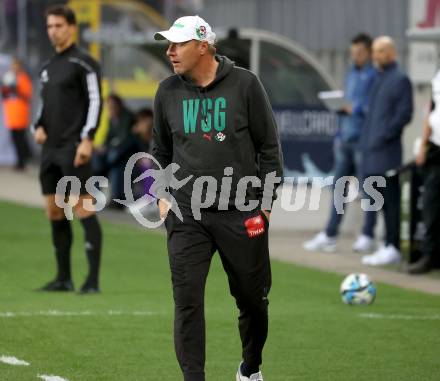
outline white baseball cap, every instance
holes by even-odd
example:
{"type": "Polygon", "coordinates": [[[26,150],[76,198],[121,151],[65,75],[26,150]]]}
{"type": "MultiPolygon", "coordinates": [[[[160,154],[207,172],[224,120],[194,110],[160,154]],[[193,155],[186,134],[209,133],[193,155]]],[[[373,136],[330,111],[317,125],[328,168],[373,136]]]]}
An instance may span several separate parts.
{"type": "Polygon", "coordinates": [[[185,16],[176,20],[169,30],[157,32],[153,35],[155,40],[167,40],[174,43],[186,42],[191,40],[206,41],[211,45],[215,43],[216,36],[207,22],[197,15],[195,16],[185,16]]]}

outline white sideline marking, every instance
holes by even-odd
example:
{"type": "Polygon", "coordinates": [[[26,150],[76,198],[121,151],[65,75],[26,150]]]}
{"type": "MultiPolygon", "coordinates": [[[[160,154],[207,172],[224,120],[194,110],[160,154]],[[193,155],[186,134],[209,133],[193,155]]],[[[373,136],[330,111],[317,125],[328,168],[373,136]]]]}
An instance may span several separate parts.
{"type": "Polygon", "coordinates": [[[0,362],[2,362],[6,364],[13,365],[24,366],[28,366],[31,364],[27,362],[26,361],[17,359],[16,357],[10,356],[0,356],[0,362]]]}
{"type": "Polygon", "coordinates": [[[376,313],[362,313],[358,315],[363,318],[378,319],[402,320],[440,320],[440,315],[421,316],[409,315],[401,315],[397,314],[393,315],[388,315],[376,313]]]}
{"type": "Polygon", "coordinates": [[[38,375],[37,377],[45,381],[70,381],[68,380],[58,376],[50,375],[38,375]]]}
{"type": "MultiPolygon", "coordinates": [[[[28,366],[31,364],[27,362],[26,361],[17,359],[16,357],[10,356],[0,356],[0,362],[2,362],[6,364],[18,366],[28,366]]],[[[70,381],[68,380],[58,376],[50,375],[37,375],[37,377],[45,381],[70,381]]]]}
{"type": "Polygon", "coordinates": [[[67,317],[74,316],[72,317],[83,316],[147,316],[151,316],[161,314],[160,312],[144,311],[130,311],[112,310],[100,312],[84,311],[69,311],[51,310],[46,311],[26,312],[12,312],[10,311],[0,312],[0,318],[28,317],[35,317],[39,316],[48,317],[67,317]]]}

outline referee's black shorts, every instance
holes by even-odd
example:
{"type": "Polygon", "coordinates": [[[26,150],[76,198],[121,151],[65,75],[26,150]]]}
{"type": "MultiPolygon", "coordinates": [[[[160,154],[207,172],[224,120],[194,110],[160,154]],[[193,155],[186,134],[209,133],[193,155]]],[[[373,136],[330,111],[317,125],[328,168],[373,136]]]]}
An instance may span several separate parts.
{"type": "Polygon", "coordinates": [[[74,176],[78,178],[81,184],[80,191],[81,195],[88,193],[85,188],[86,181],[92,176],[92,170],[90,161],[87,163],[78,167],[74,167],[74,160],[77,148],[77,144],[71,144],[66,146],[53,148],[43,146],[41,159],[40,174],[39,176],[43,195],[47,195],[56,194],[57,185],[60,179],[64,176],[74,176]]]}

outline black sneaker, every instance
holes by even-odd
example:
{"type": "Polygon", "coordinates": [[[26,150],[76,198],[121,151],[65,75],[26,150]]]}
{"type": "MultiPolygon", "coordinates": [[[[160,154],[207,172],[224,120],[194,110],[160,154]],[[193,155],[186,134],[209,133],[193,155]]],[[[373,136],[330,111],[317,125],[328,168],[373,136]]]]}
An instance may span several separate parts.
{"type": "Polygon", "coordinates": [[[96,284],[91,284],[93,283],[85,282],[79,291],[78,293],[82,295],[91,294],[96,294],[100,293],[100,289],[99,288],[96,284]]]}
{"type": "Polygon", "coordinates": [[[432,269],[431,257],[427,255],[423,255],[419,260],[407,266],[407,272],[410,274],[423,274],[428,272],[432,269]]]}
{"type": "Polygon", "coordinates": [[[65,292],[74,291],[74,287],[72,281],[70,280],[55,280],[48,283],[44,286],[37,290],[40,291],[58,291],[65,292]]]}

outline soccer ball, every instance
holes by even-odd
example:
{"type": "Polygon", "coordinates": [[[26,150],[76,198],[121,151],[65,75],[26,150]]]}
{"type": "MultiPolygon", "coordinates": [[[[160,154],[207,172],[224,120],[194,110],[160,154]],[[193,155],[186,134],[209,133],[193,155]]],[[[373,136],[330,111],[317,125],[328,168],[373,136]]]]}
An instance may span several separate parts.
{"type": "Polygon", "coordinates": [[[340,292],[343,302],[350,305],[367,305],[371,304],[375,300],[376,294],[376,288],[375,286],[366,274],[360,273],[352,273],[345,278],[342,283],[340,287],[340,292]]]}

